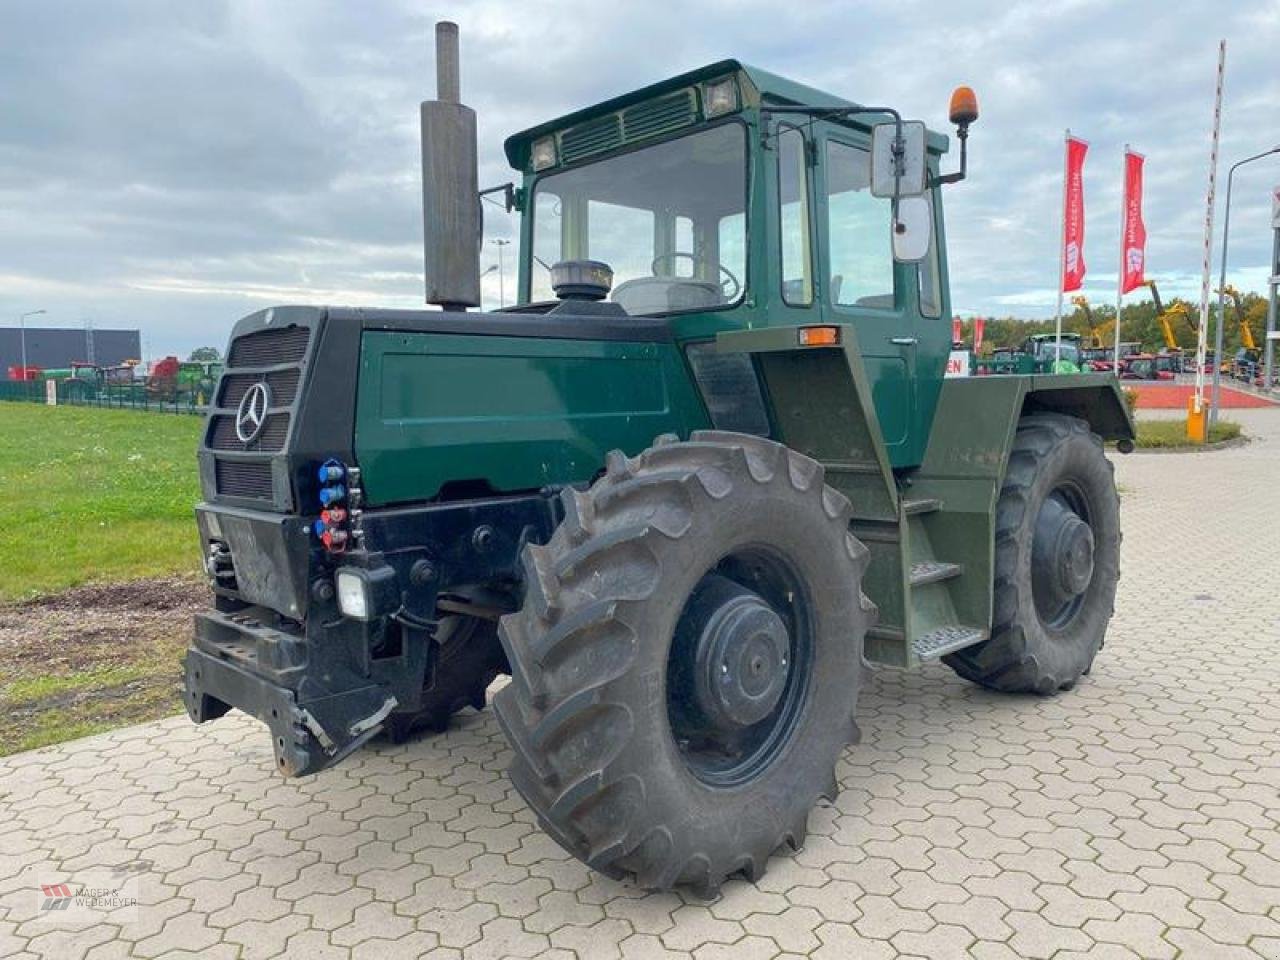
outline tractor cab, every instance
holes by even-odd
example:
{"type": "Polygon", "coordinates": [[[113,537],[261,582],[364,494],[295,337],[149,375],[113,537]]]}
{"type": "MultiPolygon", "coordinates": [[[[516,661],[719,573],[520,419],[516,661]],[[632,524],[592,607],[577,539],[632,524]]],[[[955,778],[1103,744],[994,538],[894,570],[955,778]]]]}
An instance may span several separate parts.
{"type": "MultiPolygon", "coordinates": [[[[505,142],[508,160],[525,175],[521,187],[507,187],[512,207],[522,211],[519,298],[512,312],[572,309],[558,304],[556,264],[584,262],[611,279],[593,293],[595,311],[611,308],[632,317],[663,317],[692,366],[725,383],[741,383],[748,357],[713,358],[715,336],[732,331],[828,324],[851,326],[873,383],[875,405],[890,460],[897,468],[920,463],[950,347],[950,312],[942,244],[941,186],[952,179],[937,172],[948,139],[905,122],[897,197],[890,161],[898,116],[891,110],[868,109],[732,60],[716,63],[516,134],[505,142]]],[[[740,410],[734,424],[764,423],[762,410],[740,410]]]]}
{"type": "Polygon", "coordinates": [[[1027,338],[1023,346],[1023,351],[1034,358],[1036,371],[1058,373],[1079,373],[1082,368],[1082,358],[1081,354],[1082,340],[1081,335],[1074,333],[1063,333],[1060,339],[1054,334],[1035,334],[1027,338]]]}

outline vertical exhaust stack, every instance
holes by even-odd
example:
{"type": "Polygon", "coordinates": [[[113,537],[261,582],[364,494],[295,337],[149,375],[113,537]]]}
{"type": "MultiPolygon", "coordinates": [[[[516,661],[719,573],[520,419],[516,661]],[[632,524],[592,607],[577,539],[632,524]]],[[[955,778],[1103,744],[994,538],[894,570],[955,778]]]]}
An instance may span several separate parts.
{"type": "Polygon", "coordinates": [[[444,20],[436,24],[437,99],[420,103],[422,155],[424,248],[426,302],[457,311],[480,305],[480,273],[481,221],[478,190],[478,170],[476,112],[460,103],[460,82],[458,25],[444,20]]]}

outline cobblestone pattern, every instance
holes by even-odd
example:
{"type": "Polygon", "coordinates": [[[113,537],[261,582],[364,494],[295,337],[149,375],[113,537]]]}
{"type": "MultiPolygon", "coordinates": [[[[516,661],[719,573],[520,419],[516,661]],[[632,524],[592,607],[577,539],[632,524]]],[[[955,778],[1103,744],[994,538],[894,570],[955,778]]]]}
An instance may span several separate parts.
{"type": "Polygon", "coordinates": [[[1118,461],[1126,536],[1118,619],[1091,676],[1073,692],[1050,699],[1000,697],[972,687],[937,665],[917,674],[879,671],[859,706],[864,740],[840,765],[843,794],[813,815],[808,845],[798,855],[776,858],[757,887],[734,881],[712,905],[674,894],[648,895],[591,873],[544,837],[502,773],[508,753],[490,715],[469,715],[445,736],[366,750],[336,770],[302,781],[277,776],[265,731],[254,721],[235,716],[198,728],[176,718],[0,760],[0,958],[304,957],[645,958],[1006,958],[1280,958],[1280,595],[1274,577],[1280,534],[1280,411],[1249,411],[1239,417],[1264,438],[1241,449],[1194,456],[1135,455],[1118,461]],[[82,926],[39,919],[36,886],[108,867],[141,879],[142,902],[136,923],[82,926]]]}

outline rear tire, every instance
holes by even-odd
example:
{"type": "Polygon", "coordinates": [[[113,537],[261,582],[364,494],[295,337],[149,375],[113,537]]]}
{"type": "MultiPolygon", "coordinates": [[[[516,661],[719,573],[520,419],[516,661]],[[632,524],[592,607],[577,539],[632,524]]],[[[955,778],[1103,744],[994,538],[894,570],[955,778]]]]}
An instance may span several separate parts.
{"type": "Polygon", "coordinates": [[[996,691],[1048,694],[1073,687],[1090,670],[1112,617],[1119,570],[1119,503],[1111,464],[1104,455],[1102,442],[1084,421],[1054,413],[1021,418],[997,507],[993,628],[988,641],[947,656],[945,660],[960,676],[996,691]],[[1091,554],[1091,572],[1084,556],[1091,554]]]}
{"type": "Polygon", "coordinates": [[[513,682],[495,695],[495,711],[515,753],[508,774],[547,832],[570,853],[606,874],[653,890],[688,884],[699,896],[714,897],[726,876],[760,877],[772,852],[783,844],[800,847],[814,802],[836,795],[835,761],[856,732],[853,716],[861,673],[861,646],[875,609],[859,591],[868,551],[848,533],[848,499],[824,485],[821,465],[776,443],[747,436],[703,431],[684,444],[667,437],[634,459],[611,453],[605,475],[587,491],[565,490],[566,517],[547,545],[527,547],[523,556],[527,577],[524,608],[502,619],[499,633],[512,667],[513,682]]]}

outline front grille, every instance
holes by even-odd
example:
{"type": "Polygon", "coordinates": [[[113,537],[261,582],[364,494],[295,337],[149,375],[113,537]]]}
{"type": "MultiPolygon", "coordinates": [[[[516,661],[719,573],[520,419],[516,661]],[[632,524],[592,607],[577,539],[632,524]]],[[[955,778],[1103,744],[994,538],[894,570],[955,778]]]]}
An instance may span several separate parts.
{"type": "Polygon", "coordinates": [[[271,465],[269,461],[249,462],[218,460],[215,465],[215,479],[217,494],[225,496],[271,500],[273,491],[271,465]]]}
{"type": "Polygon", "coordinates": [[[311,327],[295,324],[256,329],[235,338],[229,347],[227,363],[216,390],[216,399],[206,425],[205,448],[214,454],[214,492],[216,496],[258,500],[278,509],[289,509],[291,500],[282,490],[279,499],[273,494],[272,461],[288,451],[293,418],[303,390],[302,382],[312,331],[311,327]],[[238,409],[245,396],[257,384],[265,384],[269,393],[269,406],[260,432],[248,445],[240,440],[235,429],[238,409]],[[232,460],[227,454],[242,455],[232,460]]]}
{"type": "Polygon", "coordinates": [[[234,415],[215,415],[211,418],[208,445],[212,450],[274,453],[283,450],[287,438],[289,415],[283,412],[268,415],[258,436],[248,445],[241,442],[236,432],[234,415]]]}
{"type": "Polygon", "coordinates": [[[270,390],[271,402],[273,406],[287,406],[293,404],[302,372],[297,369],[272,372],[266,375],[252,374],[227,374],[222,378],[220,392],[219,406],[230,409],[236,408],[249,388],[259,382],[265,382],[270,390]]]}
{"type": "Polygon", "coordinates": [[[278,364],[299,362],[304,358],[310,334],[309,328],[292,326],[281,328],[260,330],[240,337],[232,344],[227,361],[227,368],[268,366],[278,364]]]}

